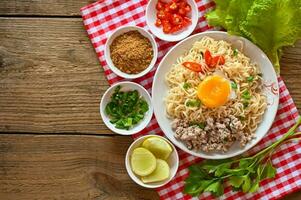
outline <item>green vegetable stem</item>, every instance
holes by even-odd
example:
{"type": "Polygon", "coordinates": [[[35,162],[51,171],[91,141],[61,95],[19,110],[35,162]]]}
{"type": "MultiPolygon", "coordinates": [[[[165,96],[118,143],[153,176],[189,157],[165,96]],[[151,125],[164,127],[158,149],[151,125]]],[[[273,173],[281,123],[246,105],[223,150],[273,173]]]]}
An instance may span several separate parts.
{"type": "Polygon", "coordinates": [[[224,183],[228,181],[234,191],[251,192],[256,192],[260,185],[260,181],[269,178],[274,178],[276,174],[276,168],[272,165],[271,157],[279,145],[294,140],[301,140],[301,133],[296,133],[295,131],[301,123],[301,117],[299,117],[295,125],[289,129],[287,133],[283,135],[280,139],[269,146],[263,149],[254,155],[250,156],[231,159],[215,160],[207,160],[199,164],[194,164],[189,167],[190,175],[185,181],[184,193],[189,194],[193,196],[197,196],[204,192],[210,192],[216,196],[220,196],[224,194],[224,183]]]}
{"type": "Polygon", "coordinates": [[[186,90],[190,88],[191,88],[191,84],[187,82],[186,81],[183,85],[183,88],[186,90]]]}
{"type": "Polygon", "coordinates": [[[192,99],[194,100],[188,100],[185,105],[188,107],[200,107],[201,105],[201,101],[197,99],[192,99]]]}

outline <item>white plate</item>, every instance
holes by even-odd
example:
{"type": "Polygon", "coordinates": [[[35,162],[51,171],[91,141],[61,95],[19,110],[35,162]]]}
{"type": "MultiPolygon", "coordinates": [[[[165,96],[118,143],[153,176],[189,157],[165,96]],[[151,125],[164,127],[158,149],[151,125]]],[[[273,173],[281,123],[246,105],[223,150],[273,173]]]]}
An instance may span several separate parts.
{"type": "Polygon", "coordinates": [[[210,159],[222,159],[236,156],[248,150],[258,143],[264,136],[267,133],[273,122],[277,111],[279,99],[279,91],[277,77],[273,67],[266,55],[255,45],[248,40],[244,38],[227,34],[226,32],[218,31],[208,31],[194,35],[182,41],[173,47],[165,56],[161,61],[157,69],[154,79],[152,89],[152,96],[155,116],[161,128],[167,137],[179,148],[195,156],[210,159]],[[165,81],[165,76],[176,61],[176,59],[191,48],[193,44],[204,36],[208,36],[218,40],[224,40],[232,44],[234,48],[239,48],[242,42],[244,46],[243,52],[246,56],[250,57],[252,62],[256,62],[259,66],[262,72],[265,86],[263,92],[267,96],[268,106],[261,123],[256,131],[256,138],[252,140],[242,149],[237,142],[233,144],[229,151],[225,152],[215,152],[205,153],[207,152],[189,150],[182,142],[175,139],[173,131],[170,124],[171,120],[166,117],[166,109],[164,101],[168,91],[168,87],[165,81]]]}

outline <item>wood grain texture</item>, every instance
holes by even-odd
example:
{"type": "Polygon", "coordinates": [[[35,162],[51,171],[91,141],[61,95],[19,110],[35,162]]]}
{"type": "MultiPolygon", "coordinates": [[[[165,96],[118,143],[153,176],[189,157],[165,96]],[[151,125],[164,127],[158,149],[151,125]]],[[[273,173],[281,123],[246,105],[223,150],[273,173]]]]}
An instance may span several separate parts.
{"type": "MultiPolygon", "coordinates": [[[[116,199],[121,200],[155,200],[159,198],[156,192],[150,189],[145,189],[135,184],[128,176],[124,164],[124,159],[127,149],[132,141],[130,137],[112,136],[90,136],[28,135],[2,134],[0,137],[0,199],[10,200],[57,199],[75,199],[112,200],[116,199]]],[[[297,192],[284,198],[284,200],[299,200],[301,197],[301,192],[297,192]]]]}
{"type": "Polygon", "coordinates": [[[0,15],[5,16],[5,15],[16,16],[20,15],[25,16],[32,16],[36,15],[41,16],[80,16],[80,8],[91,3],[96,2],[96,0],[63,0],[65,1],[59,0],[0,0],[0,15]]]}
{"type": "Polygon", "coordinates": [[[284,48],[284,49],[280,64],[281,66],[281,75],[284,80],[289,91],[298,109],[300,115],[301,105],[301,40],[299,40],[295,45],[294,47],[288,47],[284,48]]]}
{"type": "Polygon", "coordinates": [[[130,137],[74,136],[51,136],[17,135],[0,135],[0,199],[5,200],[26,199],[30,200],[37,199],[80,199],[107,200],[111,199],[128,200],[154,200],[159,199],[157,193],[153,190],[144,189],[133,182],[127,174],[124,164],[124,158],[128,147],[131,141],[130,137]]]}
{"type": "Polygon", "coordinates": [[[111,133],[104,125],[99,114],[99,107],[100,97],[108,87],[108,84],[95,53],[83,27],[81,19],[47,19],[25,18],[0,18],[0,131],[9,132],[24,132],[55,133],[59,132],[103,134],[109,134],[111,133]]]}

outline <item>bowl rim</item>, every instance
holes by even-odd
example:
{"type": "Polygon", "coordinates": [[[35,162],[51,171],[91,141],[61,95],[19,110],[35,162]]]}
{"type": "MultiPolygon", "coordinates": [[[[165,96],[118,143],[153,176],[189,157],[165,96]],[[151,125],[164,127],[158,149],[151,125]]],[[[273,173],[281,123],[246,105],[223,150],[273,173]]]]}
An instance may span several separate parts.
{"type": "MultiPolygon", "coordinates": [[[[165,55],[161,60],[156,70],[153,81],[152,86],[152,94],[154,94],[154,90],[155,80],[157,79],[158,73],[157,73],[161,67],[162,62],[163,62],[170,53],[171,52],[178,46],[190,39],[196,37],[204,36],[212,34],[218,34],[237,37],[237,38],[242,39],[247,41],[256,47],[260,54],[262,54],[268,61],[271,64],[272,68],[272,76],[275,76],[276,81],[277,80],[277,76],[274,68],[271,62],[265,53],[256,45],[252,42],[246,38],[240,36],[234,35],[230,35],[229,33],[222,31],[204,31],[206,32],[201,32],[190,36],[181,41],[172,47],[165,55]]],[[[176,146],[187,153],[194,156],[206,159],[217,159],[215,160],[222,159],[231,158],[242,154],[250,150],[261,141],[264,137],[269,131],[273,124],[273,122],[268,125],[267,131],[256,141],[257,142],[252,143],[249,147],[228,156],[223,156],[217,155],[219,156],[213,155],[215,156],[205,155],[201,155],[197,152],[192,150],[188,150],[186,146],[186,148],[175,144],[176,146]]],[[[277,96],[275,104],[276,110],[272,115],[268,117],[274,120],[275,118],[277,113],[277,109],[279,105],[279,96],[280,98],[279,89],[279,85],[278,81],[276,82],[277,88],[277,92],[276,96],[277,96]]],[[[154,108],[154,114],[156,119],[158,122],[159,126],[164,134],[165,134],[167,138],[169,138],[167,134],[163,131],[161,123],[157,120],[158,119],[157,115],[155,111],[155,105],[154,108]]],[[[153,102],[154,104],[154,95],[152,95],[153,102]]]]}
{"type": "Polygon", "coordinates": [[[150,122],[152,118],[153,114],[153,106],[152,99],[148,91],[141,85],[134,82],[127,81],[123,81],[114,84],[109,87],[102,96],[99,105],[99,111],[103,122],[106,126],[108,128],[115,133],[119,134],[120,135],[133,135],[143,130],[150,122]],[[104,105],[104,99],[108,96],[109,92],[110,92],[115,89],[118,85],[125,85],[123,84],[127,84],[131,86],[134,85],[139,88],[144,92],[147,97],[146,101],[151,103],[147,106],[149,106],[149,111],[148,109],[147,113],[143,119],[140,123],[144,122],[142,123],[146,124],[142,126],[138,129],[134,131],[133,129],[126,130],[122,129],[118,129],[116,128],[114,129],[109,126],[110,123],[107,116],[106,115],[104,109],[106,105],[104,105]]]}
{"type": "MultiPolygon", "coordinates": [[[[173,42],[181,41],[182,40],[190,36],[195,29],[199,21],[199,13],[197,4],[194,0],[190,1],[193,5],[193,9],[194,8],[197,10],[192,9],[191,13],[192,12],[195,12],[197,21],[192,21],[192,23],[188,29],[187,33],[182,35],[181,37],[177,37],[171,38],[171,36],[167,34],[163,34],[167,36],[165,37],[163,37],[155,32],[150,23],[149,18],[150,12],[153,12],[150,10],[150,6],[155,0],[149,0],[145,11],[145,17],[147,26],[152,34],[164,41],[173,42]]],[[[174,34],[177,36],[180,34],[174,34]]]]}
{"type": "Polygon", "coordinates": [[[153,36],[145,29],[141,27],[133,25],[124,25],[120,27],[119,27],[112,32],[107,39],[104,48],[104,56],[108,67],[118,76],[127,79],[134,79],[139,78],[145,75],[152,70],[156,63],[158,55],[158,47],[156,42],[153,36]],[[142,71],[136,74],[128,74],[124,72],[123,72],[116,67],[114,65],[111,59],[109,46],[112,42],[113,40],[112,38],[120,35],[122,30],[127,30],[128,28],[128,31],[123,32],[123,33],[135,30],[139,31],[143,36],[149,40],[152,46],[153,53],[153,57],[148,67],[146,68],[142,71]],[[147,37],[142,34],[141,32],[148,36],[147,37]]]}
{"type": "Polygon", "coordinates": [[[148,134],[150,135],[145,135],[138,138],[134,140],[128,148],[126,154],[125,158],[125,162],[126,170],[131,179],[137,184],[143,187],[148,188],[156,188],[161,187],[165,185],[171,181],[175,176],[177,173],[179,166],[179,156],[177,150],[177,149],[175,146],[169,139],[159,135],[153,134],[148,134]],[[134,173],[131,168],[130,163],[130,152],[133,148],[138,142],[143,141],[149,137],[158,137],[162,139],[163,139],[170,144],[173,150],[172,154],[173,153],[175,154],[176,160],[174,164],[175,169],[173,173],[169,175],[171,176],[170,177],[164,181],[160,181],[163,183],[156,185],[152,185],[145,183],[142,182],[134,173]],[[140,181],[135,180],[133,177],[133,176],[137,177],[140,181]]]}

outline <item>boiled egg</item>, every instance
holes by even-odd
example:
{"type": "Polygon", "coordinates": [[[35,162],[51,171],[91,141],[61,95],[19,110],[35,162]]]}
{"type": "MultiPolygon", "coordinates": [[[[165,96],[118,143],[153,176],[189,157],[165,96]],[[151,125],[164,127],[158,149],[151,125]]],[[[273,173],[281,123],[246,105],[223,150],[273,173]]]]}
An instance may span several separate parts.
{"type": "Polygon", "coordinates": [[[231,85],[230,81],[226,78],[222,76],[213,74],[215,75],[207,76],[198,86],[197,91],[197,95],[198,97],[205,106],[209,108],[214,108],[219,107],[227,103],[227,102],[230,98],[231,94],[231,85]]]}

